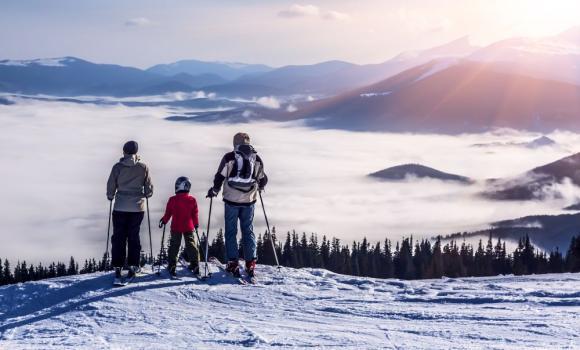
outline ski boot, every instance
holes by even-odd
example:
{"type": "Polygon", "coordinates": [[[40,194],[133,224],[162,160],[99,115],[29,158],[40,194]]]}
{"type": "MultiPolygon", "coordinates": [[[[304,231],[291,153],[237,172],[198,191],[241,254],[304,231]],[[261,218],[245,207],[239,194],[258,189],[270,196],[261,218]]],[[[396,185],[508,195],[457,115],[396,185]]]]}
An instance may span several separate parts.
{"type": "Polygon", "coordinates": [[[171,279],[177,279],[176,266],[170,266],[169,268],[168,266],[168,271],[171,279]]]}
{"type": "Polygon", "coordinates": [[[127,277],[128,280],[131,280],[135,278],[137,274],[141,272],[141,270],[140,266],[131,266],[130,265],[129,270],[127,277]]]}
{"type": "Polygon", "coordinates": [[[231,273],[234,277],[238,278],[242,276],[241,275],[239,265],[237,260],[233,260],[229,261],[226,267],[226,271],[229,273],[231,273]]]}
{"type": "Polygon", "coordinates": [[[122,275],[122,270],[120,267],[116,267],[114,268],[115,272],[115,275],[113,284],[117,286],[122,285],[124,285],[124,283],[122,275]]]}
{"type": "Polygon", "coordinates": [[[255,271],[256,263],[256,259],[251,259],[253,260],[246,261],[245,266],[246,272],[249,278],[255,278],[255,271]]]}
{"type": "Polygon", "coordinates": [[[192,272],[194,275],[198,275],[199,273],[199,265],[197,264],[191,264],[188,266],[188,270],[192,272]]]}

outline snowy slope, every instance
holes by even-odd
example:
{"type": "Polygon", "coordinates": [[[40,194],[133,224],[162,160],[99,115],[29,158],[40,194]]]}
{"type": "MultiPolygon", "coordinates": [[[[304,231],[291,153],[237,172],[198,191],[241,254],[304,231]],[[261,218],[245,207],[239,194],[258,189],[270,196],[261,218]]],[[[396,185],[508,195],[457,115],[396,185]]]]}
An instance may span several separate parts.
{"type": "Polygon", "coordinates": [[[279,274],[272,267],[258,266],[263,282],[258,286],[242,286],[219,274],[208,284],[190,278],[174,281],[150,275],[141,276],[136,283],[124,288],[110,288],[111,274],[98,274],[67,277],[0,288],[0,348],[5,349],[224,349],[248,346],[259,348],[314,348],[385,349],[484,348],[513,349],[528,348],[559,349],[580,347],[580,274],[545,275],[541,276],[449,279],[417,281],[381,280],[337,275],[324,270],[306,269],[299,270],[284,268],[279,274]]]}

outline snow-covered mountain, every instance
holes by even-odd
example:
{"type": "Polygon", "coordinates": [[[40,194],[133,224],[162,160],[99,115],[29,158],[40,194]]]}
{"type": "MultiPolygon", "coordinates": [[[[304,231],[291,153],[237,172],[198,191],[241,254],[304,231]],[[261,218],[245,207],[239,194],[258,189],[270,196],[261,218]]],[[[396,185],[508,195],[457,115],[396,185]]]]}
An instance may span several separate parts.
{"type": "Polygon", "coordinates": [[[0,60],[0,91],[6,92],[32,94],[46,94],[62,96],[93,95],[126,96],[155,95],[170,92],[190,92],[202,86],[225,83],[224,79],[216,75],[207,73],[196,75],[181,73],[171,76],[163,76],[135,68],[109,64],[99,64],[72,57],[26,60],[0,60]]]}
{"type": "Polygon", "coordinates": [[[573,187],[580,186],[580,153],[575,154],[545,165],[537,167],[517,176],[503,179],[494,179],[489,181],[489,186],[484,195],[490,198],[501,200],[540,200],[548,198],[556,198],[563,197],[563,192],[571,191],[573,187]]]}
{"type": "Polygon", "coordinates": [[[115,289],[111,287],[111,274],[102,273],[74,276],[0,287],[0,346],[6,349],[236,349],[241,347],[270,348],[384,349],[484,348],[507,349],[536,348],[551,349],[580,347],[576,315],[580,309],[580,274],[570,274],[427,280],[420,281],[384,280],[339,275],[324,270],[283,268],[279,273],[272,267],[258,266],[262,284],[257,286],[242,286],[217,273],[208,283],[188,277],[176,281],[145,274],[130,286],[115,289]]]}
{"type": "MultiPolygon", "coordinates": [[[[445,44],[424,50],[404,52],[382,63],[359,65],[337,60],[308,65],[292,65],[279,68],[260,74],[251,74],[241,77],[235,81],[227,84],[233,88],[237,85],[242,84],[265,86],[290,94],[311,94],[332,95],[377,82],[416,66],[424,64],[435,59],[455,60],[472,54],[478,47],[470,45],[468,37],[464,37],[445,44]]],[[[223,89],[223,87],[210,87],[216,89],[223,89]]]]}
{"type": "Polygon", "coordinates": [[[494,43],[473,53],[467,59],[480,62],[493,63],[497,64],[497,69],[518,74],[522,74],[544,79],[556,80],[569,83],[580,84],[580,27],[575,27],[555,36],[543,38],[511,38],[494,43]]]}
{"type": "Polygon", "coordinates": [[[463,60],[456,64],[449,65],[447,61],[435,60],[424,65],[413,68],[381,82],[347,92],[334,97],[299,105],[296,111],[280,117],[285,118],[306,119],[309,124],[314,126],[352,130],[384,130],[389,131],[449,133],[480,132],[496,128],[510,128],[548,133],[557,129],[580,130],[577,118],[580,107],[580,86],[500,71],[493,65],[463,60]]]}

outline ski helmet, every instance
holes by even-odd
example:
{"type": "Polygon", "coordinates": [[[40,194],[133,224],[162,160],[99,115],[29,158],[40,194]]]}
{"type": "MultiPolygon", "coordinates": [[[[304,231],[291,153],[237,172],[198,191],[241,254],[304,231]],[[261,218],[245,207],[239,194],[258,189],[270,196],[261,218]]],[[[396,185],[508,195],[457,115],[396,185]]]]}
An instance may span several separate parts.
{"type": "Polygon", "coordinates": [[[182,176],[178,178],[177,179],[175,183],[175,191],[176,193],[181,192],[189,192],[191,188],[191,183],[189,179],[186,177],[182,176]]]}

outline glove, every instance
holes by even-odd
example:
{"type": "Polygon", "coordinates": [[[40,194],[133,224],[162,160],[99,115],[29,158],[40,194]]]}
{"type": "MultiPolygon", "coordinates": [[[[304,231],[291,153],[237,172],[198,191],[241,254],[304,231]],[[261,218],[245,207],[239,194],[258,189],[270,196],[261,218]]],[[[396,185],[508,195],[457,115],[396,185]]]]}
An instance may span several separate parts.
{"type": "Polygon", "coordinates": [[[206,197],[207,198],[212,198],[217,196],[217,192],[213,189],[213,187],[209,189],[207,194],[206,197]]]}
{"type": "Polygon", "coordinates": [[[199,226],[197,223],[195,226],[195,230],[197,231],[199,227],[199,226]]]}
{"type": "Polygon", "coordinates": [[[163,221],[163,220],[162,218],[159,222],[159,228],[162,228],[165,224],[163,221]]]}

